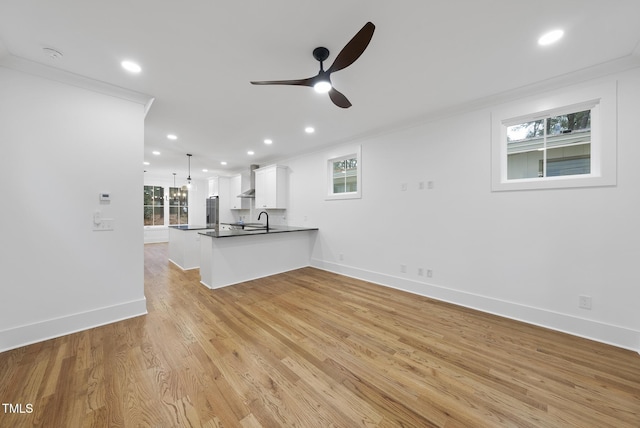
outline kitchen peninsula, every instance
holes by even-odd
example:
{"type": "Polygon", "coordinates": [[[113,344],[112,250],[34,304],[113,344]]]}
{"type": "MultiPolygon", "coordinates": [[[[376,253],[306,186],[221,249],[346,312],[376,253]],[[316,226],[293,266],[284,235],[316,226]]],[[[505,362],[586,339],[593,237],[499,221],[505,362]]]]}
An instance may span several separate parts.
{"type": "Polygon", "coordinates": [[[169,226],[169,260],[183,270],[195,269],[199,267],[200,257],[200,237],[199,233],[208,230],[214,230],[211,227],[192,225],[169,226]]]}
{"type": "Polygon", "coordinates": [[[200,231],[200,269],[201,283],[209,288],[214,289],[303,267],[310,265],[311,253],[317,234],[317,228],[310,228],[279,225],[271,228],[250,228],[231,230],[200,231]]]}

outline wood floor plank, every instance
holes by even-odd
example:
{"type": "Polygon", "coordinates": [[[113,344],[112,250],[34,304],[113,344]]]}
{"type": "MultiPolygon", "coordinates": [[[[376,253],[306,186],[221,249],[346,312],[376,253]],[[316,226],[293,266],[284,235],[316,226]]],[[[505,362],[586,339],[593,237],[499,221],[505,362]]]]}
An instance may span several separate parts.
{"type": "Polygon", "coordinates": [[[33,404],[33,413],[7,412],[0,408],[0,427],[282,427],[519,427],[595,427],[638,428],[640,424],[640,356],[636,353],[557,332],[311,268],[306,268],[211,291],[200,284],[198,270],[182,271],[167,260],[168,244],[145,245],[145,287],[148,315],[76,333],[0,354],[0,397],[4,403],[33,404]]]}

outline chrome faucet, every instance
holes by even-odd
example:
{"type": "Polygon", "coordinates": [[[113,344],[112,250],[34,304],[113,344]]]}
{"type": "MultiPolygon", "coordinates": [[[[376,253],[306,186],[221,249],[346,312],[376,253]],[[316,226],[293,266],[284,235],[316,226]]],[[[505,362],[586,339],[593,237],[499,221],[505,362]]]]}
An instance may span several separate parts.
{"type": "Polygon", "coordinates": [[[266,217],[266,229],[268,232],[269,228],[269,216],[267,212],[265,211],[263,211],[259,213],[258,219],[259,221],[263,213],[266,217]]]}

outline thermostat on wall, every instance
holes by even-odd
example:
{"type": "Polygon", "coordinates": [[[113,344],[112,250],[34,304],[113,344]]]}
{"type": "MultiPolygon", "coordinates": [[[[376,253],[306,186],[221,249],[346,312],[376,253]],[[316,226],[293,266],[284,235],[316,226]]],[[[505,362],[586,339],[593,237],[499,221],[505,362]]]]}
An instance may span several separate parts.
{"type": "Polygon", "coordinates": [[[99,194],[99,197],[100,201],[109,201],[111,200],[111,196],[110,193],[103,192],[99,194]]]}

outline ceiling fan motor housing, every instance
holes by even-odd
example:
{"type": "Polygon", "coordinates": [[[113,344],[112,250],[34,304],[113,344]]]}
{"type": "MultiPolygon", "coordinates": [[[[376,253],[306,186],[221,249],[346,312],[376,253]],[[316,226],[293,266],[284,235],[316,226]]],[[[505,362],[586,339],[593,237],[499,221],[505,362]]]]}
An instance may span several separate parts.
{"type": "Polygon", "coordinates": [[[327,48],[323,47],[318,47],[313,50],[313,55],[315,59],[321,62],[325,61],[328,57],[329,55],[329,51],[327,48]]]}

